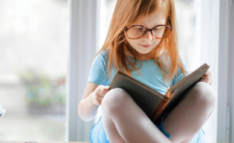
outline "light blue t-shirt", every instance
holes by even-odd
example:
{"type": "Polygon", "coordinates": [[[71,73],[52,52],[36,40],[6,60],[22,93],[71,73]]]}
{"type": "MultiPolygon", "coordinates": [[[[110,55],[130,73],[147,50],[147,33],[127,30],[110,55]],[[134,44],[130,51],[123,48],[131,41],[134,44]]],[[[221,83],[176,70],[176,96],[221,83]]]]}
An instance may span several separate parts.
{"type": "MultiPolygon", "coordinates": [[[[144,61],[137,60],[137,64],[136,67],[142,66],[138,70],[140,71],[141,75],[136,71],[135,70],[131,72],[133,78],[143,83],[161,93],[164,95],[168,87],[170,87],[180,80],[184,77],[182,72],[178,67],[177,74],[177,79],[175,75],[174,77],[170,82],[170,83],[165,82],[163,72],[162,74],[161,70],[155,62],[154,60],[142,60],[144,61]]],[[[116,71],[116,69],[112,67],[111,72],[110,79],[108,79],[107,72],[108,66],[109,50],[104,50],[98,54],[92,63],[88,80],[89,81],[98,85],[100,85],[109,86],[111,82],[116,71]]],[[[93,126],[90,133],[90,141],[93,143],[109,143],[104,129],[102,123],[102,122],[99,117],[99,121],[95,124],[93,126]]],[[[194,137],[190,143],[205,143],[205,134],[202,128],[199,131],[194,137]]],[[[180,54],[180,57],[183,63],[184,68],[188,71],[188,68],[186,63],[182,56],[180,54]]],[[[134,63],[134,59],[130,57],[128,57],[131,62],[134,63]]],[[[188,75],[188,73],[185,74],[188,75]]]]}
{"type": "MultiPolygon", "coordinates": [[[[170,87],[184,77],[182,72],[178,67],[177,78],[175,76],[170,83],[168,83],[163,79],[165,79],[163,74],[161,70],[158,66],[153,59],[151,60],[137,60],[137,62],[136,67],[140,67],[139,72],[140,70],[141,75],[136,71],[135,70],[131,72],[132,76],[132,77],[150,87],[163,94],[164,95],[168,87],[170,87]]],[[[109,86],[111,82],[116,71],[115,67],[111,69],[111,75],[109,81],[107,75],[109,50],[104,50],[97,55],[93,62],[90,70],[90,74],[88,80],[89,81],[99,85],[109,86]]],[[[183,63],[185,69],[188,70],[187,64],[186,63],[184,59],[180,56],[183,63]]],[[[131,62],[134,63],[134,58],[130,57],[128,57],[131,62]]]]}

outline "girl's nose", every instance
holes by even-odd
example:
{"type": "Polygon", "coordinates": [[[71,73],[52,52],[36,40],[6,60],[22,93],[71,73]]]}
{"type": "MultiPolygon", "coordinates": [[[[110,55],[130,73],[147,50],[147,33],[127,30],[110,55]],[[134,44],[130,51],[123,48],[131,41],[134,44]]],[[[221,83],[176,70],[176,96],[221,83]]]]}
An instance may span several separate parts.
{"type": "Polygon", "coordinates": [[[145,35],[142,37],[148,40],[152,40],[153,36],[152,38],[151,31],[147,31],[145,35]]]}

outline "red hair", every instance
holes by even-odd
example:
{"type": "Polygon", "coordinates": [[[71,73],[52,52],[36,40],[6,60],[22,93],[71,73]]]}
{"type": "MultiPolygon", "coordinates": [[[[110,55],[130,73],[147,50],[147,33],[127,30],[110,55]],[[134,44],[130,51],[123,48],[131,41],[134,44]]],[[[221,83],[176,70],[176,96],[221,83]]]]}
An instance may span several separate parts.
{"type": "MultiPolygon", "coordinates": [[[[126,38],[124,34],[124,30],[125,26],[130,24],[143,17],[154,12],[157,8],[163,6],[167,14],[167,19],[171,20],[171,22],[173,29],[168,37],[162,39],[160,43],[152,50],[154,60],[160,68],[165,77],[167,81],[171,81],[175,74],[177,75],[177,68],[180,68],[185,77],[185,72],[187,72],[184,68],[182,61],[178,53],[178,47],[176,30],[174,0],[118,0],[116,4],[107,35],[104,44],[95,57],[103,50],[109,49],[108,70],[108,77],[110,77],[110,72],[112,64],[116,67],[116,69],[126,73],[131,76],[131,71],[128,67],[128,63],[133,67],[130,69],[134,69],[139,72],[137,68],[135,67],[136,63],[132,64],[125,55],[124,46],[132,52],[130,53],[134,56],[135,62],[138,55],[135,49],[131,48],[129,44],[126,43],[126,38]],[[166,51],[165,60],[159,60],[160,51],[166,51]]],[[[167,24],[169,25],[169,21],[167,20],[167,24]]]]}

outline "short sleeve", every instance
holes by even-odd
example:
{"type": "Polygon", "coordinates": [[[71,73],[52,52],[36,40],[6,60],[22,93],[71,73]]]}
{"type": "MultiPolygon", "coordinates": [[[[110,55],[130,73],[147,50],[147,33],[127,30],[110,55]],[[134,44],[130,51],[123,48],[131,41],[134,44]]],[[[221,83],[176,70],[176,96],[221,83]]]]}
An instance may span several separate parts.
{"type": "Polygon", "coordinates": [[[103,51],[99,53],[95,58],[92,64],[90,69],[90,73],[88,78],[88,82],[89,81],[98,85],[104,85],[106,84],[108,80],[106,68],[106,64],[105,59],[106,55],[106,51],[103,51]]]}
{"type": "MultiPolygon", "coordinates": [[[[184,77],[183,73],[180,68],[178,68],[177,73],[177,79],[176,76],[173,78],[173,85],[179,81],[184,78],[184,77]]],[[[186,70],[188,71],[189,70],[187,64],[182,56],[179,54],[180,57],[182,62],[185,69],[186,70]]],[[[190,73],[185,73],[187,75],[190,73]]]]}

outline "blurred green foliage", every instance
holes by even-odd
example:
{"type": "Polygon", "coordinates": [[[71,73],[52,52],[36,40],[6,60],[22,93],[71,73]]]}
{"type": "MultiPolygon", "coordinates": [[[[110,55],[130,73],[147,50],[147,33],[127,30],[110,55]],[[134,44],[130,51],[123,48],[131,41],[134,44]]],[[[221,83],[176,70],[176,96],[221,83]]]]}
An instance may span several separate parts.
{"type": "Polygon", "coordinates": [[[18,74],[20,78],[20,79],[27,89],[27,99],[26,99],[29,105],[35,105],[46,106],[59,105],[64,106],[66,101],[65,82],[65,76],[63,76],[56,78],[55,79],[46,74],[41,72],[37,72],[33,70],[26,70],[18,74]]]}

